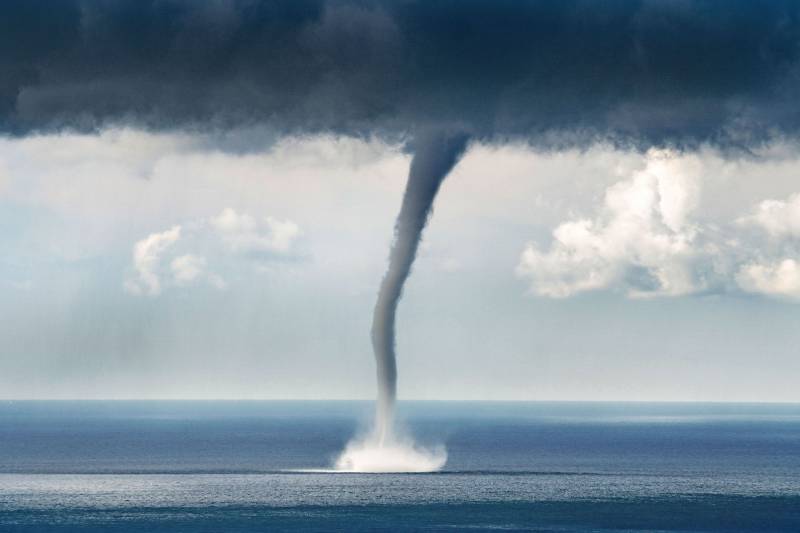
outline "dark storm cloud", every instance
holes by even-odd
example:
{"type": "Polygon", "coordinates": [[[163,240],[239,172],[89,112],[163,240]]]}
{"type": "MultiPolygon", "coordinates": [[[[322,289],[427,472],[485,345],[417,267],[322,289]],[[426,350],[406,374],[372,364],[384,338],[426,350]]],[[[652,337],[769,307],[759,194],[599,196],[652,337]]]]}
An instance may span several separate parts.
{"type": "Polygon", "coordinates": [[[8,0],[0,4],[0,128],[11,135],[62,127],[89,130],[114,122],[159,129],[268,126],[278,132],[342,132],[358,134],[399,135],[432,125],[461,128],[476,137],[523,136],[537,142],[609,137],[641,143],[664,142],[692,143],[703,140],[747,142],[771,134],[796,135],[800,129],[800,63],[800,3],[793,1],[623,1],[439,0],[359,2],[312,0],[262,1],[90,0],[8,0]]]}

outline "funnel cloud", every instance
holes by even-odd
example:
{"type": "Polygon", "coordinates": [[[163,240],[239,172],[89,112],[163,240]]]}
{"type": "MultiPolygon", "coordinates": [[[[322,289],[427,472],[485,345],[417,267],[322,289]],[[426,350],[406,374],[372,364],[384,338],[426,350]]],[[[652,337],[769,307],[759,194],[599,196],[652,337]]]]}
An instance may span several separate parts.
{"type": "Polygon", "coordinates": [[[432,212],[433,202],[442,182],[463,154],[467,146],[468,136],[461,132],[434,131],[418,135],[414,142],[414,152],[405,193],[395,227],[395,239],[390,253],[388,269],[381,284],[373,316],[372,341],[377,367],[378,391],[377,428],[382,443],[392,428],[393,409],[396,398],[397,375],[395,345],[396,341],[395,321],[398,304],[402,295],[403,287],[410,273],[425,226],[432,212]]]}

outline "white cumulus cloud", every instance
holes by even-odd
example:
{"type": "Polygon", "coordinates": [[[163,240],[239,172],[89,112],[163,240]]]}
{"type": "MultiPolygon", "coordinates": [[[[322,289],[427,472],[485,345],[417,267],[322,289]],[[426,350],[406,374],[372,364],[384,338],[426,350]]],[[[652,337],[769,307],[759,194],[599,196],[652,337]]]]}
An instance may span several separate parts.
{"type": "Polygon", "coordinates": [[[800,262],[793,259],[784,259],[779,261],[768,263],[755,263],[744,265],[737,274],[737,281],[742,289],[748,292],[757,293],[773,296],[800,299],[800,262]]]}
{"type": "Polygon", "coordinates": [[[532,293],[553,298],[564,298],[586,291],[606,289],[622,289],[630,297],[683,295],[710,290],[742,291],[771,297],[800,299],[800,193],[789,194],[785,199],[765,199],[748,210],[748,214],[715,224],[701,218],[698,209],[701,192],[700,183],[710,180],[708,171],[696,157],[652,150],[645,156],[645,168],[631,173],[630,178],[606,188],[602,205],[594,216],[568,220],[555,226],[549,250],[530,242],[523,250],[516,271],[518,276],[529,281],[532,293]]]}
{"type": "Polygon", "coordinates": [[[550,297],[561,298],[585,291],[606,288],[617,285],[624,287],[631,296],[687,294],[702,289],[704,284],[693,272],[692,266],[702,251],[697,245],[698,228],[687,219],[697,204],[699,189],[692,162],[676,158],[671,152],[651,150],[647,155],[645,169],[634,172],[630,179],[616,183],[606,190],[603,206],[595,217],[574,219],[558,225],[553,232],[553,240],[549,250],[542,250],[531,242],[524,249],[516,270],[519,276],[529,280],[533,292],[550,297]]]}
{"type": "Polygon", "coordinates": [[[777,200],[771,199],[762,201],[754,210],[752,214],[742,218],[741,222],[761,227],[773,238],[800,237],[800,193],[795,193],[785,200],[777,200]]]}
{"type": "Polygon", "coordinates": [[[201,281],[221,290],[228,286],[227,281],[215,271],[214,266],[231,268],[243,256],[254,256],[261,261],[292,255],[297,237],[302,233],[296,223],[267,216],[259,218],[226,207],[219,215],[176,226],[163,232],[152,234],[134,244],[132,270],[134,274],[125,281],[124,289],[131,294],[155,296],[160,294],[165,286],[185,287],[201,281]],[[181,243],[179,249],[172,248],[180,237],[181,243]],[[197,250],[205,251],[203,255],[197,254],[197,250]]]}
{"type": "Polygon", "coordinates": [[[161,257],[165,251],[177,242],[181,235],[181,226],[177,225],[161,233],[152,233],[135,244],[133,250],[133,268],[135,272],[135,276],[127,280],[124,284],[125,290],[133,294],[146,294],[152,296],[160,294],[161,290],[161,283],[158,270],[160,265],[161,257]]]}

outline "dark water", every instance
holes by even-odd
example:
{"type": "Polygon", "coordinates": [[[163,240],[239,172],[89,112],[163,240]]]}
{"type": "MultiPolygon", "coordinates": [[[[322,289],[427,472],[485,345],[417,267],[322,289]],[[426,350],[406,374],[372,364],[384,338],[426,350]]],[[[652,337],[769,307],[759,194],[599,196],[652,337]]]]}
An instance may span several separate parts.
{"type": "Polygon", "coordinates": [[[348,402],[0,402],[0,531],[153,531],[459,531],[464,530],[561,531],[800,531],[800,405],[551,403],[401,403],[402,419],[422,444],[446,444],[449,459],[442,472],[431,474],[351,474],[305,473],[297,470],[326,468],[369,417],[371,404],[348,402]]]}

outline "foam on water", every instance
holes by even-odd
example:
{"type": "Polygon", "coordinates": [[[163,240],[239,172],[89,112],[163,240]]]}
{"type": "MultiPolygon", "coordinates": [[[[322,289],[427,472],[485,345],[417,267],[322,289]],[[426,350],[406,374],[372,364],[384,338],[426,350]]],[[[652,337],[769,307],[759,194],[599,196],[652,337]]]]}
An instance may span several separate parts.
{"type": "Polygon", "coordinates": [[[351,441],[337,459],[334,465],[335,471],[342,472],[367,473],[418,473],[439,471],[445,464],[447,459],[447,453],[443,446],[428,448],[417,445],[411,438],[394,435],[381,437],[376,431],[364,437],[355,439],[351,441]]]}

